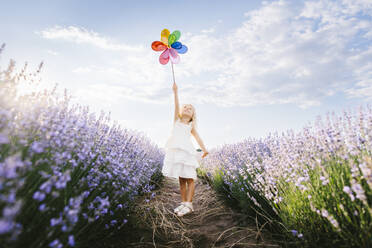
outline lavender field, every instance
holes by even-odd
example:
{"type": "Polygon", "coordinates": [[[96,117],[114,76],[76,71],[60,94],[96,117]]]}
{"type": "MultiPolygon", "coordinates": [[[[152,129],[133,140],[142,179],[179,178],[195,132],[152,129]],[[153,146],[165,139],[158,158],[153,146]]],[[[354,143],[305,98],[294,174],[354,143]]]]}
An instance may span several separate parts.
{"type": "Polygon", "coordinates": [[[102,114],[98,117],[88,111],[87,107],[69,105],[69,95],[59,96],[54,91],[47,91],[21,96],[17,96],[17,85],[23,80],[36,83],[38,74],[42,68],[42,63],[35,73],[27,73],[27,63],[22,70],[17,71],[14,61],[10,61],[8,68],[0,70],[0,234],[1,247],[103,247],[102,242],[108,237],[118,232],[124,234],[131,231],[126,229],[130,219],[129,210],[136,195],[152,191],[161,175],[159,174],[164,154],[147,138],[116,125],[108,126],[109,117],[102,114]]]}
{"type": "Polygon", "coordinates": [[[329,113],[325,116],[319,118],[312,124],[303,128],[301,132],[295,132],[291,130],[281,134],[275,133],[269,135],[262,139],[246,139],[240,143],[224,146],[203,161],[201,173],[211,184],[231,202],[265,228],[269,228],[272,232],[284,237],[283,246],[306,247],[372,247],[372,107],[368,105],[339,113],[329,113]]]}
{"type": "MultiPolygon", "coordinates": [[[[56,93],[56,89],[21,96],[17,94],[17,85],[23,80],[36,84],[43,64],[33,73],[27,72],[27,64],[20,70],[16,68],[15,61],[11,60],[7,68],[0,68],[0,247],[105,247],[108,237],[129,234],[138,219],[130,214],[136,207],[136,196],[147,195],[151,199],[156,196],[153,192],[162,180],[161,169],[165,153],[146,137],[115,124],[109,125],[110,117],[102,113],[97,117],[85,106],[71,105],[67,92],[61,97],[56,93]]],[[[211,150],[209,155],[201,161],[201,166],[198,170],[199,177],[210,185],[228,203],[235,207],[235,211],[242,213],[261,230],[269,230],[276,242],[283,247],[372,247],[372,160],[371,156],[372,140],[372,107],[367,105],[340,113],[331,113],[318,119],[298,133],[291,130],[281,134],[273,133],[261,139],[247,138],[240,142],[211,150]]],[[[0,49],[0,56],[4,49],[4,44],[0,49]]]]}

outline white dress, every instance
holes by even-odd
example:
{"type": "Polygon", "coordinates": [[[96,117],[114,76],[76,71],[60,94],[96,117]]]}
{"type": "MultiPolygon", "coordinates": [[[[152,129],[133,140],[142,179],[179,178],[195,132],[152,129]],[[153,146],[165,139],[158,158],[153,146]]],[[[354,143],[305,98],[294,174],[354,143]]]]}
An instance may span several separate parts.
{"type": "Polygon", "coordinates": [[[178,118],[174,123],[172,131],[165,145],[165,151],[166,149],[162,170],[163,176],[176,178],[180,177],[197,179],[196,168],[200,167],[199,163],[197,159],[197,154],[196,150],[193,145],[191,139],[191,131],[192,127],[191,122],[188,124],[182,123],[178,118]]]}

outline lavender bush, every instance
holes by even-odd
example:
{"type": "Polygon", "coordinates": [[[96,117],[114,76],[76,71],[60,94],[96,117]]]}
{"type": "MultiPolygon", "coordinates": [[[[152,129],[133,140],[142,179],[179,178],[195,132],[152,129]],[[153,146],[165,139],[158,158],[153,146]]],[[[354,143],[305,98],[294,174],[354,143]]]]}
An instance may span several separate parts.
{"type": "MultiPolygon", "coordinates": [[[[110,118],[102,113],[98,118],[86,107],[77,105],[71,106],[67,92],[61,97],[56,93],[56,89],[21,96],[17,94],[17,87],[21,81],[35,82],[43,64],[41,63],[36,73],[26,73],[27,62],[21,72],[15,72],[15,63],[12,59],[7,69],[0,69],[0,240],[1,247],[88,247],[100,246],[97,242],[119,231],[125,235],[127,223],[130,218],[128,214],[135,196],[152,190],[156,181],[160,179],[160,169],[164,154],[157,146],[151,143],[149,139],[135,132],[123,129],[116,123],[109,125],[110,118]]],[[[0,52],[4,49],[5,45],[1,45],[0,52]]]]}
{"type": "Polygon", "coordinates": [[[372,139],[372,112],[371,105],[366,105],[353,110],[344,111],[342,115],[327,113],[326,118],[318,117],[314,124],[307,126],[297,133],[291,130],[281,134],[273,133],[262,139],[246,139],[242,142],[230,145],[226,145],[214,151],[203,161],[200,172],[214,185],[217,190],[226,194],[227,198],[237,203],[241,209],[251,216],[257,217],[261,224],[271,229],[276,233],[283,233],[288,235],[286,245],[302,246],[341,247],[372,247],[372,161],[371,157],[372,139]]]}

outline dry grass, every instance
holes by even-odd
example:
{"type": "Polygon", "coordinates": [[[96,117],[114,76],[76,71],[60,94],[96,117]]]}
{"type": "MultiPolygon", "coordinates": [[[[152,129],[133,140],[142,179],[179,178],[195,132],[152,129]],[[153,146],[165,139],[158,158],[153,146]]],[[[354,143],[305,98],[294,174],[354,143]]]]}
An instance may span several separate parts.
{"type": "Polygon", "coordinates": [[[240,226],[239,221],[242,217],[240,214],[233,211],[218,199],[216,192],[199,179],[195,181],[195,194],[193,199],[194,211],[182,217],[178,217],[172,210],[179,205],[180,201],[179,184],[177,179],[165,178],[159,190],[155,191],[157,195],[147,203],[144,198],[139,199],[139,207],[135,210],[135,214],[140,221],[138,224],[143,228],[147,228],[152,230],[151,237],[145,235],[140,238],[140,241],[131,243],[129,247],[156,247],[160,248],[171,247],[203,248],[232,247],[279,247],[279,246],[265,240],[271,235],[265,234],[257,224],[252,222],[252,226],[240,226]]]}

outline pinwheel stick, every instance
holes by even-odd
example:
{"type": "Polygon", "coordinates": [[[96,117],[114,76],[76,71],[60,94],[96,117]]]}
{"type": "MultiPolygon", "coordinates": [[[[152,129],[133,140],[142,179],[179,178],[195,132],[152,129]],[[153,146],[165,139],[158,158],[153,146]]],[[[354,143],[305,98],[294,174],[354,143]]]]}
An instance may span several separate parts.
{"type": "Polygon", "coordinates": [[[174,73],[173,62],[171,61],[172,72],[173,78],[174,83],[175,81],[175,77],[174,73]]]}

